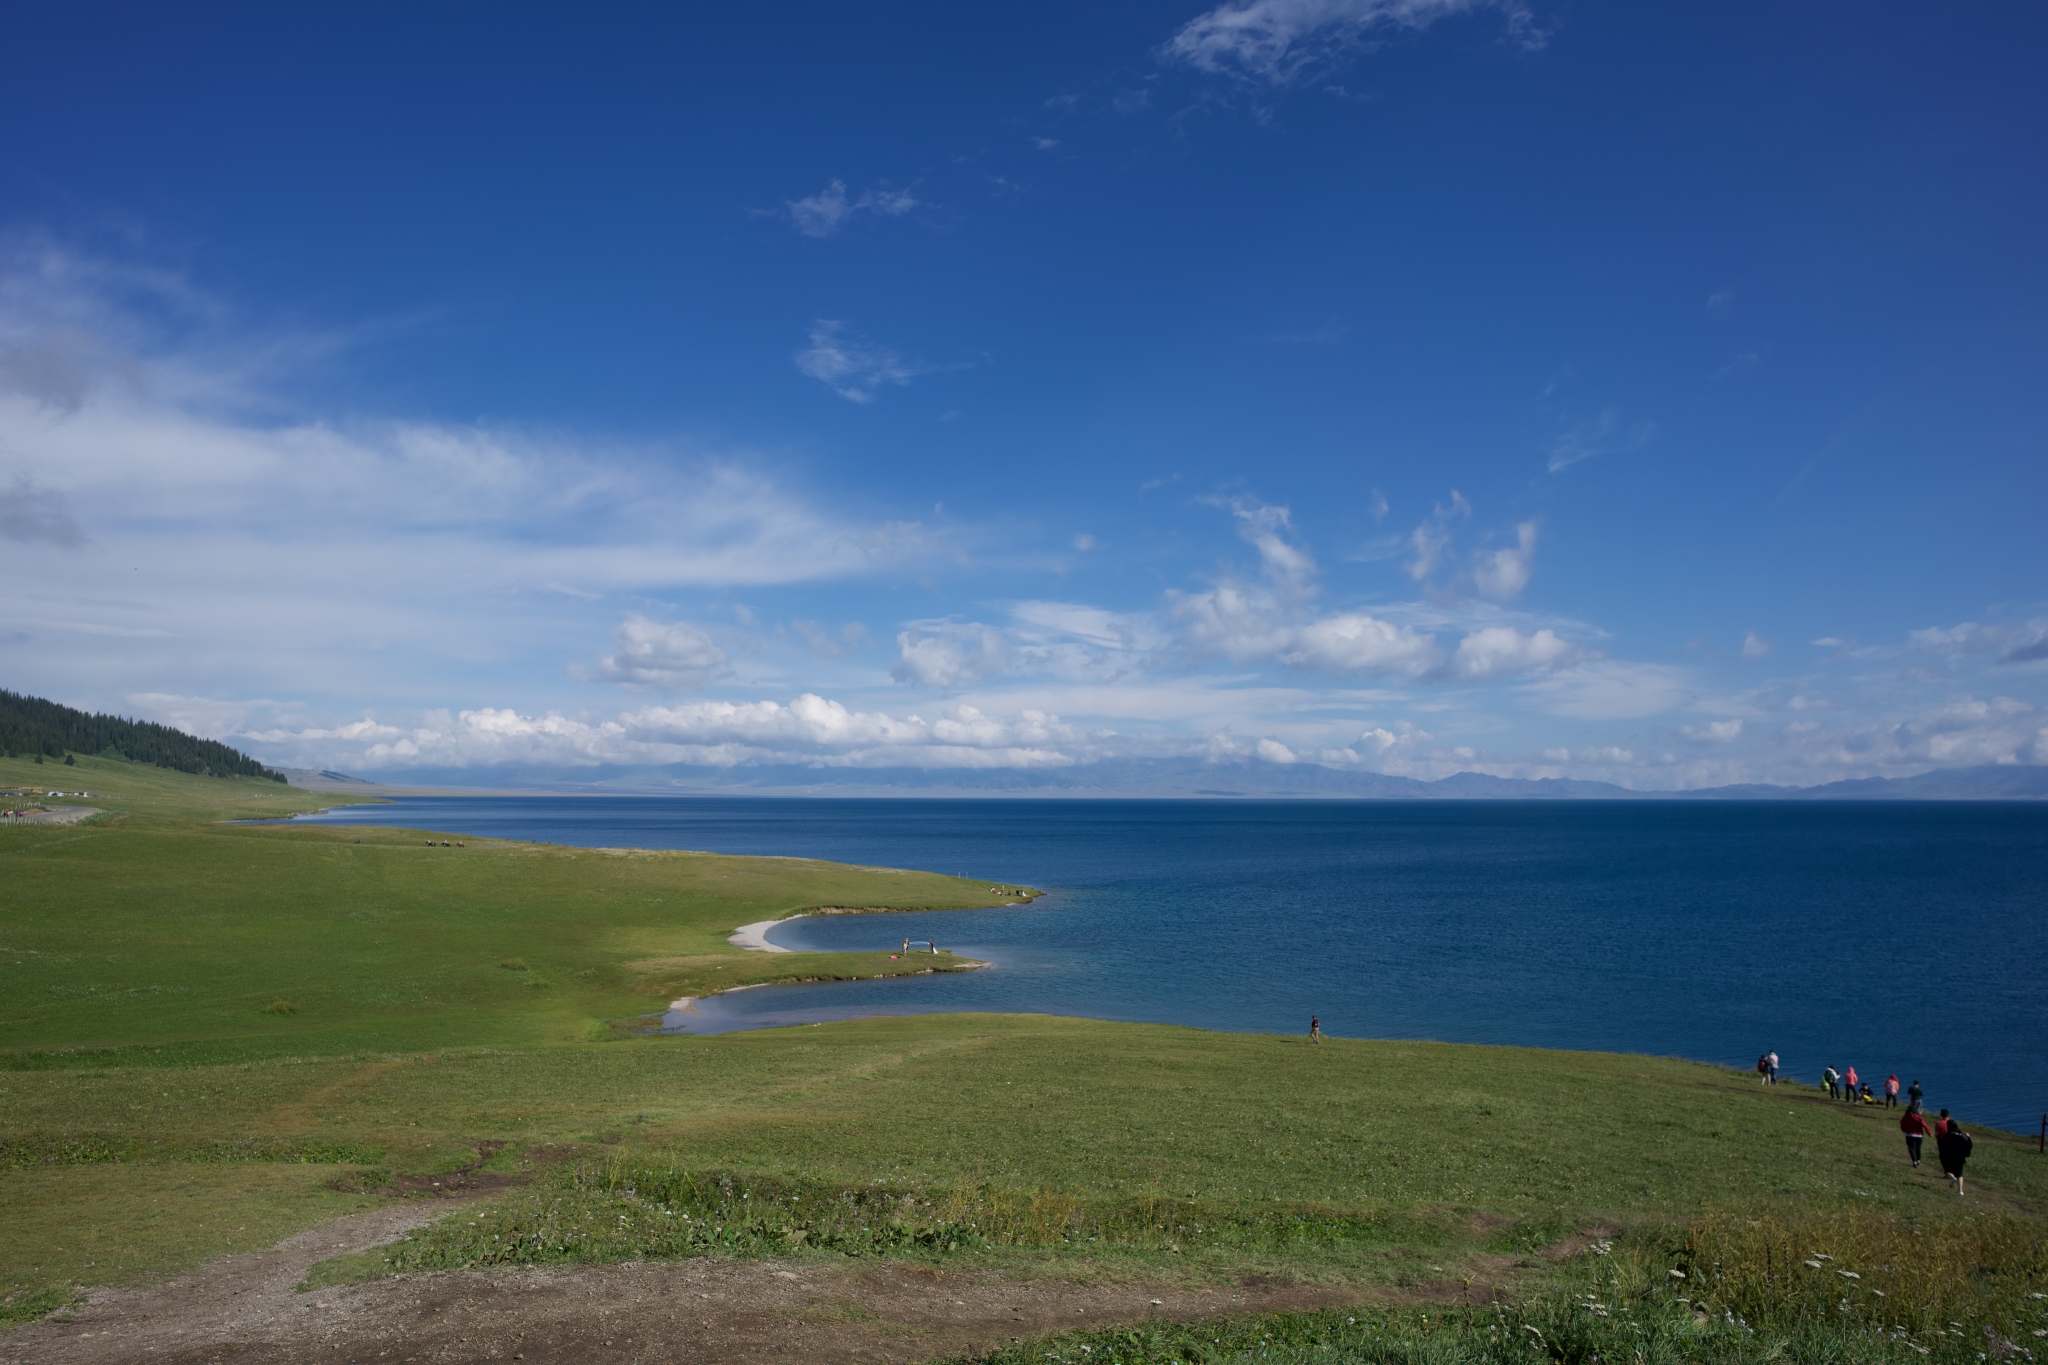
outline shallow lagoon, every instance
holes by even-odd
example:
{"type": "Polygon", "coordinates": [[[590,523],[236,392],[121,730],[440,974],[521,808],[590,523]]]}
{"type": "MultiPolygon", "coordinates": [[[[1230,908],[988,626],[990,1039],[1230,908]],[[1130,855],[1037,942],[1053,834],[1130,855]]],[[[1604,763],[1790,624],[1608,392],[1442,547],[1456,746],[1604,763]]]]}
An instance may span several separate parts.
{"type": "Polygon", "coordinates": [[[1251,802],[422,796],[306,817],[323,823],[392,825],[590,846],[636,846],[798,856],[979,875],[1049,891],[1031,907],[918,915],[811,917],[779,926],[770,939],[792,949],[872,949],[924,937],[995,966],[966,974],[758,989],[721,997],[671,1021],[690,1031],[721,1031],[887,1013],[1033,1011],[1235,1030],[1304,1032],[1313,1013],[1331,1035],[1405,1037],[1678,1055],[1745,1067],[1773,1046],[1790,1075],[1811,1083],[1826,1065],[1852,1065],[1876,1083],[1892,1070],[1974,1121],[2033,1132],[2048,1101],[2048,807],[2014,803],[1251,802]]]}

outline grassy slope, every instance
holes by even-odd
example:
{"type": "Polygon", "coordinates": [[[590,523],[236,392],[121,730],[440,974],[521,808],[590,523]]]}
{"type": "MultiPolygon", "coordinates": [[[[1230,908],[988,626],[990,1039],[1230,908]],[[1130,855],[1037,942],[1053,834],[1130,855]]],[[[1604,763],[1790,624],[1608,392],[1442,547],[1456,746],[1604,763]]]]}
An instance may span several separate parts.
{"type": "MultiPolygon", "coordinates": [[[[704,1038],[624,1038],[590,1024],[654,1008],[676,990],[732,975],[836,969],[835,962],[735,952],[722,941],[732,926],[812,904],[983,904],[985,884],[794,861],[606,853],[486,843],[430,850],[418,834],[204,825],[199,815],[315,804],[301,793],[157,773],[63,771],[96,790],[126,778],[125,815],[70,829],[7,831],[0,839],[0,1054],[22,1070],[0,1071],[0,1141],[30,1158],[85,1141],[117,1153],[191,1152],[222,1138],[356,1144],[401,1172],[452,1170],[486,1139],[512,1144],[494,1165],[573,1151],[852,1185],[991,1186],[1069,1194],[1096,1211],[1169,1198],[1224,1221],[1279,1203],[1403,1223],[1400,1246],[1242,1250],[1155,1242],[1081,1253],[1088,1273],[1232,1273],[1254,1269],[1397,1280],[1442,1273],[1589,1219],[1654,1220],[1730,1205],[1868,1209],[1940,1219],[1991,1209],[2031,1219],[2048,1209],[2048,1166],[2015,1137],[1980,1132],[1967,1206],[1929,1169],[1908,1171],[1891,1121],[1713,1068],[1659,1059],[1406,1043],[1329,1043],[1036,1017],[937,1016],[704,1038]],[[264,1013],[282,995],[299,1013],[264,1013]]],[[[0,1281],[17,1289],[158,1275],[328,1215],[360,1198],[325,1189],[334,1167],[165,1162],[35,1166],[0,1183],[0,1281]]],[[[543,1200],[585,1197],[547,1183],[506,1197],[492,1219],[517,1220],[543,1200]]],[[[1020,1272],[1053,1253],[960,1252],[1020,1272]]]]}
{"type": "MultiPolygon", "coordinates": [[[[303,810],[334,803],[259,781],[217,782],[93,759],[63,771],[87,789],[114,791],[113,813],[82,826],[4,830],[5,940],[0,943],[0,1051],[148,1048],[182,1060],[554,1041],[583,1037],[605,1020],[641,1015],[675,996],[753,981],[917,971],[931,960],[889,962],[887,955],[748,954],[725,943],[734,926],[829,903],[939,909],[989,903],[988,886],[951,877],[794,860],[573,849],[466,839],[464,849],[433,847],[409,831],[223,825],[194,816],[303,810]]],[[[2,782],[33,766],[0,761],[2,782]]]]}

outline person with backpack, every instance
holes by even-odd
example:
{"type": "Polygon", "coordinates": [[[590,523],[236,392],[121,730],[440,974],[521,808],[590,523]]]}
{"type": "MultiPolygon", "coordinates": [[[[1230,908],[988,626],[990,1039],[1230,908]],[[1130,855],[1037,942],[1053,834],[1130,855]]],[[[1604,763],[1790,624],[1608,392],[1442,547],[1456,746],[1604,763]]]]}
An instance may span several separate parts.
{"type": "Polygon", "coordinates": [[[1959,1196],[1964,1194],[1964,1166],[1973,1148],[1973,1141],[1957,1120],[1951,1118],[1937,1132],[1937,1149],[1943,1170],[1955,1187],[1959,1196]]]}
{"type": "Polygon", "coordinates": [[[1885,1087],[1885,1094],[1884,1107],[1888,1108],[1897,1107],[1899,1101],[1900,1083],[1897,1074],[1893,1073],[1888,1076],[1885,1087]]]}
{"type": "Polygon", "coordinates": [[[1768,1061],[1768,1053],[1760,1055],[1756,1065],[1756,1070],[1760,1078],[1760,1085],[1767,1084],[1769,1068],[1768,1061]]]}
{"type": "Polygon", "coordinates": [[[1839,1098],[1838,1083],[1838,1074],[1831,1064],[1824,1071],[1822,1077],[1822,1085],[1827,1091],[1831,1099],[1839,1098]]]}
{"type": "Polygon", "coordinates": [[[1900,1120],[1900,1127],[1904,1135],[1911,1164],[1916,1170],[1920,1163],[1923,1141],[1930,1133],[1930,1128],[1919,1106],[1915,1104],[1907,1109],[1900,1120]]]}

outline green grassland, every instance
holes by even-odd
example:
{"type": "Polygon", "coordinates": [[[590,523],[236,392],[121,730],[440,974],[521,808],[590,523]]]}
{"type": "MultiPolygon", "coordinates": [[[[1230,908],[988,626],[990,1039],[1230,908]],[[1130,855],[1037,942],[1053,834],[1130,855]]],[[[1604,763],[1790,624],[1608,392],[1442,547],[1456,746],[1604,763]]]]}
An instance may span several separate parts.
{"type": "MultiPolygon", "coordinates": [[[[1402,1042],[1304,1040],[1030,1016],[925,1016],[706,1037],[648,1037],[629,1026],[673,996],[757,980],[902,970],[883,955],[752,955],[725,944],[733,926],[821,905],[949,907],[990,903],[985,882],[791,860],[586,850],[481,841],[444,849],[419,832],[217,823],[333,802],[259,781],[192,778],[93,758],[61,772],[118,811],[77,827],[0,830],[0,1230],[0,1314],[46,1308],[64,1285],[151,1279],[376,1200],[392,1175],[447,1173],[502,1143],[485,1168],[531,1178],[390,1248],[321,1267],[320,1283],[405,1268],[612,1260],[697,1253],[902,1256],[1005,1275],[1227,1279],[1257,1273],[1400,1288],[1463,1279],[1518,1286],[1538,1330],[1556,1336],[1556,1296],[1583,1289],[1538,1253],[1580,1228],[1620,1228],[1607,1267],[1633,1265],[1642,1315],[1671,1329],[1660,1341],[1708,1354],[1693,1308],[1710,1292],[1743,1304],[1731,1282],[1684,1292],[1659,1279],[1683,1253],[1730,1277],[1761,1255],[1736,1232],[1777,1218],[1789,1243],[1825,1235],[1837,1249],[1909,1234],[1977,1258],[1967,1288],[2013,1323],[2048,1286],[2048,1164],[2017,1136],[1979,1130],[1968,1200],[1957,1200],[1930,1163],[1913,1172],[1891,1119],[1726,1070],[1668,1059],[1402,1042]],[[1701,1228],[1723,1228],[1713,1254],[1684,1249],[1701,1228]]],[[[1380,1339],[1462,1360],[1503,1337],[1500,1321],[1448,1328],[1378,1317],[1380,1339]]],[[[1062,1358],[1199,1359],[1171,1332],[1149,1345],[1100,1336],[1047,1344],[1062,1358]]],[[[1277,1329],[1309,1358],[1334,1359],[1337,1323],[1310,1315],[1277,1329]]],[[[1778,1284],[1751,1314],[1819,1312],[1778,1284]]],[[[16,761],[0,782],[47,774],[16,761]]],[[[1713,1349],[1746,1360],[1752,1336],[1713,1349]]]]}

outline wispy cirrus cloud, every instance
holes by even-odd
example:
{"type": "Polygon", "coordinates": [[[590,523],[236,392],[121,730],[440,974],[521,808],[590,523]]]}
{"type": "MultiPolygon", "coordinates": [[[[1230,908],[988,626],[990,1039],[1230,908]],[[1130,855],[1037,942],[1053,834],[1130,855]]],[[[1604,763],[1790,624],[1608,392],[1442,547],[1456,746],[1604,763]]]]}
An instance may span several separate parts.
{"type": "MultiPolygon", "coordinates": [[[[0,625],[41,661],[41,684],[92,699],[108,678],[131,677],[165,691],[198,692],[204,676],[228,669],[247,690],[409,688],[546,650],[557,679],[564,652],[590,657],[591,604],[612,596],[823,582],[918,563],[944,540],[924,525],[826,506],[747,450],[506,424],[360,419],[338,422],[297,415],[261,381],[323,351],[233,324],[230,311],[161,273],[101,269],[43,248],[0,256],[0,341],[19,354],[82,356],[77,375],[19,366],[0,376],[0,542],[52,549],[19,566],[0,602],[0,625]],[[135,317],[123,302],[141,291],[147,315],[135,317]],[[402,681],[388,661],[406,660],[402,681]]],[[[709,655],[692,660],[675,636],[622,639],[608,675],[654,687],[713,674],[709,655]]]]}
{"type": "Polygon", "coordinates": [[[1593,418],[1569,424],[1562,430],[1551,445],[1546,467],[1549,473],[1558,473],[1585,460],[1604,455],[1640,450],[1655,434],[1654,424],[1646,422],[1628,422],[1616,409],[1608,408],[1593,418]]]}
{"type": "Polygon", "coordinates": [[[845,183],[835,178],[816,194],[785,202],[785,211],[791,223],[800,234],[815,238],[827,238],[835,235],[852,220],[864,215],[879,217],[901,217],[919,206],[919,202],[906,190],[870,189],[851,196],[845,183]]]}
{"type": "Polygon", "coordinates": [[[896,351],[863,338],[841,320],[819,319],[809,328],[807,345],[794,354],[797,370],[825,385],[844,399],[861,404],[871,403],[884,386],[905,386],[920,376],[961,368],[959,364],[935,365],[909,360],[896,351]]]}
{"type": "Polygon", "coordinates": [[[1391,34],[1420,32],[1445,19],[1489,11],[1504,16],[1509,34],[1526,47],[1540,47],[1545,39],[1526,6],[1515,0],[1229,0],[1187,22],[1158,50],[1163,59],[1201,70],[1274,85],[1285,85],[1332,68],[1379,45],[1391,34]]]}

